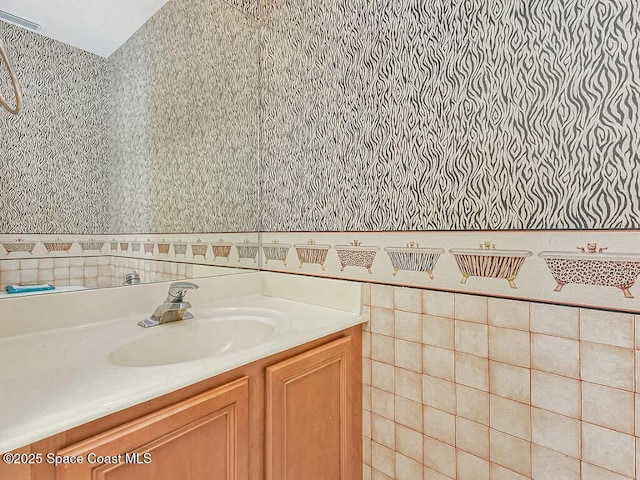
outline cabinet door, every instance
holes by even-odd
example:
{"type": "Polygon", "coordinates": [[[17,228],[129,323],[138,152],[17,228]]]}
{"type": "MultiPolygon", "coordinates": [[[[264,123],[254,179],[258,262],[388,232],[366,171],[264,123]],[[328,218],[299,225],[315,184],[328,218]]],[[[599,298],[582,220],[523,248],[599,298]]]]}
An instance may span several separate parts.
{"type": "Polygon", "coordinates": [[[361,386],[354,368],[352,337],[346,337],[266,368],[266,480],[354,480],[363,478],[360,462],[361,442],[361,432],[354,427],[361,424],[353,419],[354,415],[361,419],[361,386]]]}
{"type": "Polygon", "coordinates": [[[122,425],[59,451],[56,455],[84,459],[82,464],[60,464],[56,470],[56,479],[61,480],[244,480],[248,477],[248,378],[245,377],[122,425]]]}

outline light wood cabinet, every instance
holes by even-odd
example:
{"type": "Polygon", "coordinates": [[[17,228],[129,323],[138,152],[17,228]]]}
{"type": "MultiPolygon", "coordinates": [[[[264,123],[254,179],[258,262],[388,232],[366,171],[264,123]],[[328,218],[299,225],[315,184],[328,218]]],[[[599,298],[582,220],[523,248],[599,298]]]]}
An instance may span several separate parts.
{"type": "Polygon", "coordinates": [[[359,411],[354,412],[354,390],[359,388],[358,384],[354,385],[354,370],[351,355],[352,337],[346,337],[266,368],[267,389],[266,408],[266,480],[294,480],[303,479],[326,480],[353,480],[362,469],[353,463],[359,457],[352,451],[360,445],[356,438],[362,433],[354,430],[353,415],[361,416],[359,411]]]}
{"type": "Polygon", "coordinates": [[[83,464],[53,465],[47,462],[31,465],[0,465],[0,479],[19,480],[362,480],[362,426],[361,327],[357,326],[263,359],[39,441],[20,450],[44,456],[50,454],[83,457],[83,464]],[[119,456],[114,463],[87,463],[88,458],[119,456]]]}
{"type": "Polygon", "coordinates": [[[25,456],[24,462],[13,462],[0,461],[0,480],[31,480],[31,465],[25,462],[31,461],[31,446],[27,446],[13,451],[12,454],[18,456],[25,456]]]}
{"type": "Polygon", "coordinates": [[[248,378],[244,378],[235,381],[127,423],[59,451],[57,455],[62,458],[82,458],[85,462],[78,464],[71,463],[57,465],[56,480],[138,480],[142,479],[165,480],[243,480],[248,478],[248,455],[249,443],[248,420],[248,378]]]}

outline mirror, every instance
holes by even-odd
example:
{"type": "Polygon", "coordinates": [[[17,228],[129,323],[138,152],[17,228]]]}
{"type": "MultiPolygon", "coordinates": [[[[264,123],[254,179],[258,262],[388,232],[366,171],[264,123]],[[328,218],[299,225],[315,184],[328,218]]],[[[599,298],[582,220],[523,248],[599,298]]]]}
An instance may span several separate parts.
{"type": "MultiPolygon", "coordinates": [[[[169,280],[239,272],[258,268],[258,217],[259,209],[258,160],[258,97],[259,51],[257,21],[245,12],[220,0],[171,0],[109,58],[103,58],[0,21],[0,36],[5,40],[24,93],[24,111],[20,116],[0,115],[0,282],[2,295],[6,285],[54,284],[55,291],[122,285],[126,274],[137,272],[141,282],[169,280]]],[[[8,93],[8,76],[0,72],[0,90],[8,93]]]]}

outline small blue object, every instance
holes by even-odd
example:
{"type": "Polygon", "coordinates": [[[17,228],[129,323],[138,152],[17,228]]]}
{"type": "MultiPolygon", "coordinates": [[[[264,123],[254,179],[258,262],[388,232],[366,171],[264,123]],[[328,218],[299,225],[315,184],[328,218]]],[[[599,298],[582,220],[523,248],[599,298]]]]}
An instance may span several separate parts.
{"type": "Polygon", "coordinates": [[[54,286],[50,284],[40,284],[36,285],[9,285],[5,287],[5,290],[8,294],[25,293],[44,291],[54,290],[54,286]]]}

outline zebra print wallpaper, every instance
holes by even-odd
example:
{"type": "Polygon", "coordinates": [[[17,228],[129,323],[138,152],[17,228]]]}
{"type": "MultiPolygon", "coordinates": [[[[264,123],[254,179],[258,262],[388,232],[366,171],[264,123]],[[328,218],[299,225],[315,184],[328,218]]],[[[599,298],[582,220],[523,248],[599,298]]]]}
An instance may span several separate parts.
{"type": "Polygon", "coordinates": [[[260,6],[258,0],[227,0],[229,4],[233,6],[242,12],[246,15],[254,20],[259,20],[260,14],[260,6]]]}
{"type": "Polygon", "coordinates": [[[553,1],[495,0],[475,2],[459,0],[407,1],[282,0],[270,3],[270,13],[263,19],[262,72],[263,157],[262,226],[265,231],[457,230],[500,229],[621,229],[640,228],[640,6],[636,0],[579,0],[553,1]]]}
{"type": "MultiPolygon", "coordinates": [[[[239,10],[222,1],[172,0],[108,60],[16,27],[0,22],[0,35],[7,40],[18,76],[24,86],[25,110],[19,117],[0,113],[0,136],[3,148],[0,154],[0,234],[95,234],[237,232],[258,230],[258,108],[259,42],[257,21],[248,16],[249,1],[239,10]]],[[[0,64],[0,87],[9,80],[0,64]]]]}
{"type": "MultiPolygon", "coordinates": [[[[108,217],[107,185],[109,172],[105,159],[108,150],[107,127],[104,121],[107,115],[107,88],[108,82],[105,59],[5,23],[0,22],[0,36],[6,40],[16,73],[22,84],[24,93],[24,111],[19,117],[0,112],[0,233],[93,233],[105,231],[108,217]]],[[[12,91],[4,65],[0,65],[0,83],[3,93],[12,91]]]]}
{"type": "Polygon", "coordinates": [[[257,22],[220,0],[172,0],[109,59],[110,131],[114,136],[114,148],[110,149],[111,180],[109,233],[168,233],[257,231],[259,191],[258,176],[258,99],[259,51],[257,22]]]}

